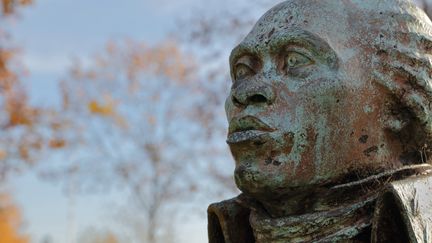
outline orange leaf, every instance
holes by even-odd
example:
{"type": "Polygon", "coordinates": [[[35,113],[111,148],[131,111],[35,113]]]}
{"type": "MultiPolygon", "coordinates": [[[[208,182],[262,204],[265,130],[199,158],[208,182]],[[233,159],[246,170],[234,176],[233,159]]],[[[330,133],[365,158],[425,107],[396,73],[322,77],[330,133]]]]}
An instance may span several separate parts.
{"type": "Polygon", "coordinates": [[[98,102],[93,100],[88,104],[88,108],[91,113],[100,115],[105,116],[110,116],[114,114],[114,105],[111,103],[105,104],[101,104],[98,102]]]}
{"type": "Polygon", "coordinates": [[[52,148],[57,149],[65,147],[66,143],[67,142],[63,139],[59,138],[54,138],[49,141],[49,147],[52,148]]]}
{"type": "Polygon", "coordinates": [[[27,236],[20,235],[19,230],[20,232],[21,219],[19,209],[13,204],[8,195],[4,194],[0,194],[0,243],[27,243],[28,241],[27,236]]]}
{"type": "Polygon", "coordinates": [[[2,149],[0,149],[0,160],[2,160],[6,159],[8,155],[7,151],[6,151],[2,149]]]}

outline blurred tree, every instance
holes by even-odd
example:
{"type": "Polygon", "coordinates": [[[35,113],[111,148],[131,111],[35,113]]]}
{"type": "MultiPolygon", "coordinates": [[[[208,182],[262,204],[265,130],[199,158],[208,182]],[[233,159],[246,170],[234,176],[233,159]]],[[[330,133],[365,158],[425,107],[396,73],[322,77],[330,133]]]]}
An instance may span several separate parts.
{"type": "Polygon", "coordinates": [[[2,12],[5,15],[14,13],[16,8],[17,7],[21,5],[27,5],[33,2],[32,0],[1,0],[2,12]]]}
{"type": "Polygon", "coordinates": [[[198,82],[194,58],[186,54],[172,41],[153,46],[131,41],[108,43],[104,51],[93,58],[89,65],[84,66],[77,62],[68,76],[61,83],[63,95],[62,119],[69,121],[68,126],[61,129],[59,145],[64,153],[71,153],[67,157],[69,164],[55,171],[45,173],[46,177],[55,179],[59,176],[68,175],[77,178],[77,187],[100,185],[123,185],[130,191],[131,199],[128,203],[128,209],[135,208],[134,212],[141,228],[136,233],[145,242],[167,242],[167,236],[182,200],[187,201],[196,190],[199,182],[207,180],[197,173],[201,164],[196,158],[203,150],[210,151],[209,137],[204,127],[210,121],[203,114],[212,107],[206,104],[210,97],[204,91],[198,82]],[[67,142],[67,146],[63,146],[63,140],[67,142]]]}
{"type": "MultiPolygon", "coordinates": [[[[0,184],[6,177],[9,172],[16,169],[21,166],[16,165],[16,160],[24,160],[29,161],[29,155],[28,150],[32,147],[37,146],[32,138],[35,134],[31,132],[27,133],[18,131],[17,127],[27,127],[24,130],[30,129],[39,113],[37,109],[29,105],[25,89],[19,78],[22,75],[23,71],[16,59],[17,49],[11,46],[9,35],[5,29],[6,24],[6,19],[16,12],[16,7],[30,4],[32,0],[2,0],[0,14],[0,110],[2,118],[0,120],[0,184]]],[[[19,210],[13,203],[8,193],[0,192],[0,243],[25,243],[29,242],[29,238],[20,232],[22,224],[19,210]]]]}
{"type": "Polygon", "coordinates": [[[18,7],[30,4],[32,0],[2,0],[0,12],[0,111],[1,115],[0,122],[0,183],[13,171],[19,171],[36,161],[38,152],[43,148],[59,146],[58,145],[52,146],[51,141],[51,132],[42,132],[46,127],[50,125],[51,116],[53,115],[52,111],[45,110],[32,106],[29,101],[25,84],[21,78],[26,75],[26,71],[19,62],[19,49],[14,46],[10,36],[7,31],[9,20],[14,17],[18,7]],[[44,128],[39,127],[43,124],[44,128]]]}
{"type": "Polygon", "coordinates": [[[25,83],[23,79],[28,74],[19,61],[19,48],[15,47],[8,32],[10,19],[15,18],[18,7],[27,5],[32,3],[32,0],[1,0],[0,19],[0,116],[0,183],[6,179],[12,172],[20,171],[37,161],[40,161],[42,151],[60,148],[65,145],[65,141],[57,136],[58,132],[63,125],[64,121],[60,121],[53,110],[39,108],[31,104],[29,100],[25,83]]]}
{"type": "Polygon", "coordinates": [[[28,243],[28,237],[20,232],[21,223],[21,219],[19,211],[17,207],[13,203],[10,198],[8,194],[2,193],[0,196],[0,243],[28,243]]]}

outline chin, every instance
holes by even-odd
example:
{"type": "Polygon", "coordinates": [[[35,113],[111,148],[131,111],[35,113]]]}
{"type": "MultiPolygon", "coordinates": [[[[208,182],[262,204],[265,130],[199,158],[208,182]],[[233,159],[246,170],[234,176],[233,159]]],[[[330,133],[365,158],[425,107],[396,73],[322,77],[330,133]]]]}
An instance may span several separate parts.
{"type": "Polygon", "coordinates": [[[245,194],[255,198],[278,199],[284,197],[289,197],[294,196],[300,193],[309,193],[319,189],[322,186],[332,180],[329,178],[312,178],[308,177],[301,180],[302,176],[298,174],[293,174],[289,176],[284,168],[264,170],[264,171],[253,163],[247,162],[237,164],[234,174],[236,185],[245,194]]]}
{"type": "Polygon", "coordinates": [[[262,171],[255,167],[247,163],[237,166],[234,173],[235,177],[235,181],[238,188],[245,194],[259,199],[260,198],[276,199],[293,191],[293,188],[290,187],[290,183],[286,181],[285,175],[280,171],[262,171]]]}

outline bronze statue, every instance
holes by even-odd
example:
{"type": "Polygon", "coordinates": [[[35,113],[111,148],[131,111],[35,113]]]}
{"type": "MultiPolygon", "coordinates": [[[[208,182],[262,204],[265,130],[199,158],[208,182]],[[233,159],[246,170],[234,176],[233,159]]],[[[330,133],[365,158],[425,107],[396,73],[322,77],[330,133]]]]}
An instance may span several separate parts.
{"type": "Polygon", "coordinates": [[[224,243],[328,242],[432,242],[432,168],[430,164],[432,141],[432,23],[422,10],[407,0],[289,0],[279,4],[265,13],[242,42],[232,52],[230,57],[232,88],[225,105],[229,126],[227,141],[236,163],[235,181],[242,194],[235,198],[210,205],[208,212],[209,242],[224,243]]]}

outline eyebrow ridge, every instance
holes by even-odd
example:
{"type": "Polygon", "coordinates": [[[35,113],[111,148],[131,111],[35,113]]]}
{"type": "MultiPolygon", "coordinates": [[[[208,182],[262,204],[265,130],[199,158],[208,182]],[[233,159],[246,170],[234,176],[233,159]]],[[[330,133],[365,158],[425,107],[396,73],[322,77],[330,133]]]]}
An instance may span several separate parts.
{"type": "Polygon", "coordinates": [[[243,43],[241,43],[233,49],[230,55],[229,62],[230,60],[230,66],[235,65],[235,62],[243,56],[247,55],[258,56],[260,51],[259,49],[247,43],[241,42],[243,43]]]}
{"type": "Polygon", "coordinates": [[[317,35],[305,30],[301,29],[293,29],[290,31],[285,31],[275,34],[269,44],[269,48],[271,53],[279,53],[281,46],[285,47],[291,44],[301,46],[299,47],[309,48],[313,52],[318,54],[321,60],[331,67],[331,68],[336,69],[339,67],[339,58],[336,51],[329,45],[329,43],[317,35]]]}
{"type": "MultiPolygon", "coordinates": [[[[290,44],[298,45],[307,48],[311,48],[315,53],[325,54],[322,56],[325,62],[334,68],[338,67],[339,60],[338,56],[336,52],[325,40],[318,36],[308,31],[300,29],[290,29],[274,34],[271,38],[266,45],[258,45],[255,43],[247,42],[243,42],[236,46],[231,53],[230,58],[230,66],[232,67],[238,59],[245,55],[261,56],[258,54],[267,50],[274,54],[279,52],[281,46],[286,46],[290,44]]],[[[265,43],[265,40],[261,41],[265,43]]]]}

